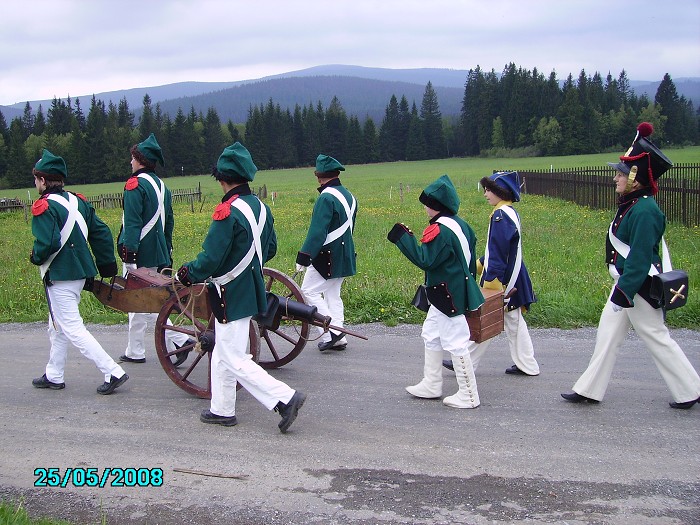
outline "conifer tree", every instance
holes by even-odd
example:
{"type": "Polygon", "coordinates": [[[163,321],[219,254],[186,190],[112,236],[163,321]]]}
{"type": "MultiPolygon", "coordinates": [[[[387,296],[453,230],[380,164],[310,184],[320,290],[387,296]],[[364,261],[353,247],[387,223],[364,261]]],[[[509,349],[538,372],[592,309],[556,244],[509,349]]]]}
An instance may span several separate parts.
{"type": "Polygon", "coordinates": [[[325,119],[328,136],[328,141],[325,147],[326,154],[342,160],[345,162],[348,121],[347,115],[338,98],[334,96],[326,112],[325,119]]]}
{"type": "Polygon", "coordinates": [[[146,139],[151,133],[157,133],[159,131],[156,127],[154,120],[152,107],[151,104],[151,99],[149,95],[145,93],[143,100],[141,117],[139,123],[139,136],[138,140],[139,142],[146,139]]]}
{"type": "Polygon", "coordinates": [[[344,162],[348,164],[361,164],[365,163],[365,150],[361,127],[359,121],[356,116],[351,116],[348,122],[347,132],[345,141],[346,147],[344,158],[344,162]]]}
{"type": "Polygon", "coordinates": [[[224,135],[220,119],[218,114],[214,107],[209,107],[206,116],[203,121],[203,126],[202,133],[204,154],[203,154],[205,166],[215,163],[222,150],[227,146],[224,135]]]}
{"type": "MultiPolygon", "coordinates": [[[[683,114],[686,109],[685,105],[685,101],[681,102],[674,83],[667,72],[663,78],[658,88],[654,99],[656,104],[660,105],[661,114],[667,118],[666,141],[679,145],[683,143],[686,132],[683,114]]],[[[659,140],[655,132],[655,140],[659,140]]]]}
{"type": "Polygon", "coordinates": [[[88,166],[88,170],[85,174],[85,182],[90,183],[97,183],[110,181],[106,175],[108,172],[107,165],[108,161],[106,144],[107,144],[106,126],[107,116],[104,102],[98,99],[93,95],[86,122],[86,135],[88,166]]]}
{"type": "Polygon", "coordinates": [[[406,145],[405,159],[410,161],[415,160],[421,160],[429,158],[428,155],[428,150],[424,134],[424,123],[420,118],[417,109],[414,103],[411,117],[406,145]]]}
{"type": "Polygon", "coordinates": [[[385,115],[379,131],[379,145],[380,159],[383,161],[391,161],[404,160],[405,156],[405,150],[400,135],[401,124],[398,101],[395,95],[392,95],[388,105],[385,110],[385,115]]]}
{"type": "Polygon", "coordinates": [[[34,121],[33,134],[39,136],[45,132],[46,128],[46,122],[44,117],[42,108],[41,104],[40,104],[35,117],[34,121]]]}
{"type": "Polygon", "coordinates": [[[363,139],[365,151],[365,162],[370,163],[379,162],[380,157],[379,154],[379,145],[377,132],[375,123],[371,118],[367,118],[363,126],[363,139]]]}
{"type": "Polygon", "coordinates": [[[420,114],[423,130],[423,139],[425,143],[425,158],[431,159],[442,158],[446,155],[445,139],[442,124],[442,117],[436,92],[429,81],[426,86],[421,105],[420,114]]]}

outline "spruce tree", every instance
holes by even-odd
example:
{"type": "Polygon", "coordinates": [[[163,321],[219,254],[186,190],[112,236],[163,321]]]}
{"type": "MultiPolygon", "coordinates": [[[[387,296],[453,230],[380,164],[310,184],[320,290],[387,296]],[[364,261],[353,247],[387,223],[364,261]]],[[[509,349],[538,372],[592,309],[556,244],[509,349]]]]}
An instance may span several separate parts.
{"type": "MultiPolygon", "coordinates": [[[[667,118],[666,141],[680,146],[684,141],[686,133],[683,115],[685,103],[682,104],[674,83],[667,72],[663,78],[658,88],[654,99],[656,104],[660,105],[661,114],[667,118]]],[[[659,140],[655,132],[655,140],[659,140]]]]}
{"type": "Polygon", "coordinates": [[[374,163],[379,162],[380,158],[379,151],[379,144],[376,126],[373,120],[367,117],[363,126],[363,139],[365,151],[365,163],[374,163]]]}
{"type": "Polygon", "coordinates": [[[325,149],[325,153],[336,158],[341,159],[345,162],[346,152],[346,143],[348,124],[348,120],[347,115],[338,98],[334,96],[326,112],[325,119],[328,136],[328,141],[325,149]]]}
{"type": "Polygon", "coordinates": [[[141,117],[139,123],[139,137],[138,141],[140,142],[144,140],[152,133],[157,133],[159,131],[156,127],[154,120],[152,107],[151,104],[151,99],[149,95],[145,93],[143,100],[141,117]]]}
{"type": "Polygon", "coordinates": [[[215,163],[222,151],[227,145],[224,136],[224,134],[219,116],[214,107],[209,107],[206,116],[203,121],[202,135],[203,139],[204,161],[206,167],[215,163]]]}
{"type": "Polygon", "coordinates": [[[401,126],[398,101],[395,95],[392,95],[388,105],[385,110],[385,115],[379,131],[379,145],[380,159],[383,161],[392,161],[403,160],[405,157],[405,150],[403,149],[403,141],[399,135],[401,126]]]}
{"type": "Polygon", "coordinates": [[[437,95],[430,80],[426,86],[421,105],[420,114],[420,119],[423,129],[423,139],[425,143],[425,152],[426,158],[431,159],[442,158],[446,156],[446,150],[444,133],[442,123],[442,116],[439,107],[437,95]]]}
{"type": "Polygon", "coordinates": [[[344,162],[348,164],[362,164],[366,162],[365,157],[365,150],[361,127],[359,121],[356,116],[351,116],[349,120],[345,142],[346,146],[346,150],[344,158],[344,162]]]}

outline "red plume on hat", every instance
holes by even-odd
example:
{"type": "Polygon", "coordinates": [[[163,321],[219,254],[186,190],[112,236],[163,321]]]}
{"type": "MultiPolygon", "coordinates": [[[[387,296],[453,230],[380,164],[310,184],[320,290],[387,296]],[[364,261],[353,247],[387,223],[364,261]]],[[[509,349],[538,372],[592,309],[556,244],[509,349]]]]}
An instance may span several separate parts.
{"type": "MultiPolygon", "coordinates": [[[[658,186],[656,180],[673,165],[671,161],[648,138],[654,131],[653,125],[648,122],[642,122],[637,127],[637,132],[634,140],[630,148],[625,155],[620,157],[621,162],[618,166],[624,172],[629,174],[632,170],[636,176],[636,180],[643,184],[647,184],[651,187],[653,196],[658,192],[658,186]]],[[[632,178],[634,181],[634,175],[630,175],[632,178]]]]}

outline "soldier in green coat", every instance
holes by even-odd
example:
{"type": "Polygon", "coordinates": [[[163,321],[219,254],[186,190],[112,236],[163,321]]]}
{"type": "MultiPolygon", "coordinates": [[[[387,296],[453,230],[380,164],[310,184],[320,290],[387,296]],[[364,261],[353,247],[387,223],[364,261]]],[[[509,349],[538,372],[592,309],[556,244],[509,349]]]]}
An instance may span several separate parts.
{"type": "Polygon", "coordinates": [[[79,310],[82,289],[94,278],[98,270],[102,277],[112,277],[118,272],[113,249],[113,237],[108,227],[96,214],[93,208],[82,195],[64,191],[64,183],[68,173],[64,159],[44,149],[42,156],[33,169],[35,186],[41,196],[32,206],[32,232],[35,238],[30,258],[31,263],[40,266],[40,273],[44,284],[49,310],[49,336],[51,343],[49,360],[44,375],[32,381],[35,388],[58,390],[65,388],[64,373],[69,343],[75,345],[84,356],[91,360],[104,375],[104,383],[97,388],[98,394],[109,395],[129,378],[124,371],[107,353],[85,326],[79,310]]]}
{"type": "MultiPolygon", "coordinates": [[[[341,296],[341,287],[345,278],[356,274],[356,255],[353,234],[357,211],[357,200],[342,184],[339,177],[340,171],[345,171],[345,167],[333,157],[322,154],[317,157],[315,173],[320,185],[318,189],[320,195],[315,203],[309,228],[305,241],[297,255],[296,271],[305,271],[301,289],[310,305],[316,306],[320,314],[331,317],[333,326],[343,327],[344,322],[344,306],[341,296]]],[[[319,350],[345,350],[347,343],[343,333],[326,332],[318,327],[321,339],[318,345],[319,350]]]]}
{"type": "Polygon", "coordinates": [[[268,409],[278,411],[282,418],[278,425],[281,432],[286,433],[304,402],[306,396],[273,377],[253,360],[246,350],[252,316],[265,312],[267,304],[265,284],[262,271],[264,263],[275,255],[277,246],[272,214],[269,208],[252,193],[249,185],[257,170],[247,149],[237,142],[223,150],[213,174],[219,182],[224,193],[222,201],[215,209],[212,223],[197,258],[181,266],[177,273],[178,279],[185,285],[208,281],[208,295],[215,318],[215,344],[211,359],[211,409],[201,412],[200,419],[204,423],[232,426],[237,424],[236,411],[236,388],[238,382],[268,409]]]}
{"type": "Polygon", "coordinates": [[[424,189],[419,198],[424,205],[429,219],[429,226],[424,230],[420,245],[411,231],[403,224],[397,222],[387,236],[411,262],[425,271],[425,282],[430,305],[421,333],[424,343],[424,378],[416,385],[405,388],[412,396],[433,399],[442,397],[442,353],[447,350],[451,355],[459,388],[457,393],[444,399],[443,404],[457,408],[477,408],[480,403],[474,372],[469,352],[470,332],[465,315],[468,311],[478,309],[484,302],[484,298],[475,280],[476,264],[475,250],[476,237],[471,227],[457,215],[460,200],[449,177],[444,175],[424,189]]]}
{"type": "MultiPolygon", "coordinates": [[[[172,266],[172,239],[174,224],[171,192],[164,183],[155,173],[156,164],[165,165],[161,149],[152,132],[147,139],[131,148],[131,165],[132,175],[125,184],[123,221],[117,242],[117,251],[123,262],[123,275],[127,276],[128,270],[144,267],[157,270],[172,266]]],[[[154,324],[158,314],[130,312],[129,317],[129,331],[127,348],[124,354],[119,357],[119,362],[138,363],[145,363],[145,333],[149,323],[154,324]]],[[[172,331],[166,331],[166,344],[169,351],[186,345],[187,350],[177,354],[176,366],[184,362],[195,341],[180,333],[172,331]]]]}
{"type": "Polygon", "coordinates": [[[573,391],[560,394],[569,402],[598,404],[604,397],[620,347],[631,326],[646,347],[673,397],[670,407],[677,409],[689,409],[700,400],[700,377],[678,344],[673,340],[667,327],[663,310],[650,294],[652,275],[667,270],[662,263],[659,247],[664,245],[663,236],[666,226],[666,220],[654,197],[659,191],[657,180],[673,165],[648,137],[653,133],[653,126],[645,121],[639,125],[632,145],[618,163],[607,163],[615,169],[614,181],[619,198],[619,207],[611,223],[606,240],[605,261],[613,281],[611,292],[601,314],[594,351],[587,368],[573,386],[573,391]]]}

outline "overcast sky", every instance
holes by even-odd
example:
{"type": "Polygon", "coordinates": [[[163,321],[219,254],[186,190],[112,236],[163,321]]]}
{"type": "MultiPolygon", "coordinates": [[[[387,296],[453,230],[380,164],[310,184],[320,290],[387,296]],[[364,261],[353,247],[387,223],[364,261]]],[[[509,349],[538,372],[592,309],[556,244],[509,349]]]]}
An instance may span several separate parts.
{"type": "Polygon", "coordinates": [[[509,61],[528,70],[536,68],[547,76],[553,69],[561,80],[584,71],[617,77],[623,68],[630,80],[660,81],[667,72],[674,80],[685,77],[700,77],[700,0],[421,0],[293,0],[200,0],[186,1],[152,0],[2,0],[0,12],[0,106],[31,100],[87,96],[107,91],[163,85],[183,81],[230,81],[247,80],[319,65],[338,64],[392,68],[444,68],[468,70],[479,65],[483,70],[500,72],[509,61]]]}

